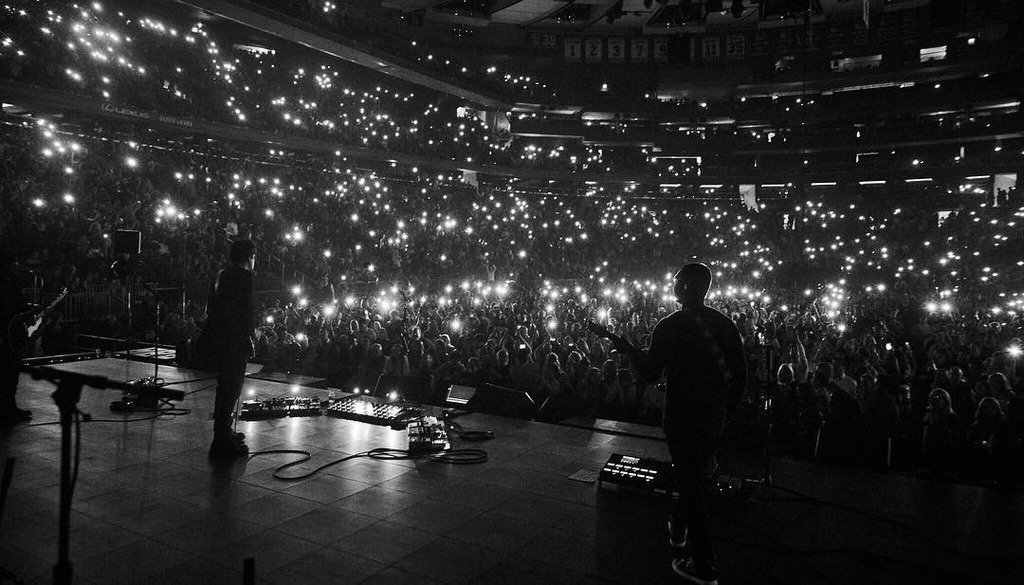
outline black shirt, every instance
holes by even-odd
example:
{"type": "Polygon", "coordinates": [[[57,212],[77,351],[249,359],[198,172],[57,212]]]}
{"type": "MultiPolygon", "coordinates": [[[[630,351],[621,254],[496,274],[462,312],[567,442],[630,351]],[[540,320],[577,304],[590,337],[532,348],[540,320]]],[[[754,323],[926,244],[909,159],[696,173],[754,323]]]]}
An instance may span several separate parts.
{"type": "Polygon", "coordinates": [[[208,329],[218,335],[226,338],[250,336],[256,326],[257,316],[253,296],[253,272],[232,264],[220,272],[211,287],[208,306],[208,329]]]}
{"type": "Polygon", "coordinates": [[[653,331],[650,349],[637,368],[646,381],[655,381],[664,371],[666,375],[665,426],[669,429],[672,421],[684,416],[724,414],[726,409],[738,403],[747,384],[747,374],[742,341],[738,328],[728,317],[711,307],[701,305],[693,307],[685,307],[660,320],[653,331]]]}
{"type": "Polygon", "coordinates": [[[11,325],[12,319],[27,309],[26,304],[19,285],[13,274],[0,275],[0,362],[7,363],[17,359],[16,345],[25,339],[18,339],[18,332],[14,332],[14,339],[8,339],[9,334],[12,333],[11,325]]]}

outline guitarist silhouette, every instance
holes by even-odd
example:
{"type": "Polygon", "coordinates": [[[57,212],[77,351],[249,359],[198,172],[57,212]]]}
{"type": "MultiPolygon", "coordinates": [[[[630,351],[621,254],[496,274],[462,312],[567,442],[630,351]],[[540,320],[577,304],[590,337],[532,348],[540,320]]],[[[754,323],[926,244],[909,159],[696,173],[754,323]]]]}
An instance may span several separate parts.
{"type": "Polygon", "coordinates": [[[642,352],[625,339],[612,334],[604,327],[592,323],[587,327],[594,333],[611,339],[615,348],[629,357],[633,368],[650,384],[666,374],[666,392],[663,424],[672,461],[674,479],[680,496],[669,519],[670,544],[685,553],[672,562],[672,571],[694,583],[717,584],[716,557],[712,546],[705,506],[705,488],[703,480],[711,463],[727,417],[736,407],[746,386],[747,376],[742,340],[735,324],[724,314],[703,304],[713,278],[710,269],[702,263],[688,263],[676,273],[674,291],[681,308],[659,321],[653,331],[649,350],[642,352]]]}
{"type": "Polygon", "coordinates": [[[18,408],[15,397],[19,381],[20,348],[16,346],[17,341],[10,338],[12,328],[9,325],[28,309],[16,277],[17,259],[11,251],[0,251],[0,328],[0,402],[0,427],[6,427],[31,418],[31,411],[18,408]]]}

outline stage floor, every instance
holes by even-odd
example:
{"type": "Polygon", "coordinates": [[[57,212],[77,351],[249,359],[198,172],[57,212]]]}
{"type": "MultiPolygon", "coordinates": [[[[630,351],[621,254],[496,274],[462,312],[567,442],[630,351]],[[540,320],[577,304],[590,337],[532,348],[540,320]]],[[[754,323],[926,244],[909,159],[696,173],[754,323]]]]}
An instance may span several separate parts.
{"type": "MultiPolygon", "coordinates": [[[[496,440],[454,446],[485,448],[490,460],[480,465],[448,465],[426,461],[351,460],[297,483],[273,479],[273,468],[295,457],[275,454],[219,465],[208,460],[214,380],[200,372],[160,366],[160,375],[191,394],[178,406],[192,410],[188,415],[131,422],[92,422],[82,425],[81,469],[73,502],[71,552],[77,583],[241,583],[243,558],[255,557],[256,583],[637,583],[674,583],[665,525],[668,503],[655,496],[611,492],[567,478],[578,470],[598,470],[612,452],[666,459],[663,441],[475,414],[458,419],[468,429],[493,430],[496,440]]],[[[1024,568],[1024,493],[950,484],[906,475],[872,473],[781,459],[774,462],[774,484],[812,497],[807,499],[779,489],[763,489],[752,502],[717,502],[712,512],[722,583],[830,583],[851,584],[1018,583],[1024,568]]],[[[0,431],[0,458],[18,457],[0,528],[0,567],[27,583],[47,583],[56,557],[59,433],[57,425],[22,426],[0,431]]],[[[252,449],[304,449],[314,454],[303,470],[373,447],[405,447],[405,432],[328,416],[238,423],[252,449]]],[[[35,413],[34,425],[58,420],[49,384],[23,375],[18,402],[35,413]]],[[[65,364],[58,368],[121,379],[153,375],[153,365],[103,359],[65,364]]],[[[86,389],[80,409],[102,420],[139,419],[110,414],[108,405],[119,393],[86,389]]],[[[759,475],[759,464],[723,453],[720,462],[727,473],[759,475]]],[[[247,379],[247,388],[267,397],[291,391],[289,385],[247,379]]],[[[302,394],[325,396],[327,391],[302,389],[302,394]]]]}

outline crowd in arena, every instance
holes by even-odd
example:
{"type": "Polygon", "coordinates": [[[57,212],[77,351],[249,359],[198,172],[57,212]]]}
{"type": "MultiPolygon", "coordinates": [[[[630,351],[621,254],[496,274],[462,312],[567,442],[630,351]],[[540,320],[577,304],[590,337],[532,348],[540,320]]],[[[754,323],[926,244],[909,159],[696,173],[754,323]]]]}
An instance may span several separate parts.
{"type": "Polygon", "coordinates": [[[0,77],[89,97],[135,111],[150,111],[317,139],[354,147],[409,154],[426,154],[464,163],[481,163],[576,172],[614,172],[658,169],[658,164],[632,149],[588,146],[574,140],[512,145],[507,127],[471,108],[455,108],[448,97],[381,75],[369,75],[359,67],[324,63],[322,58],[307,51],[260,48],[216,36],[201,21],[162,22],[136,7],[104,8],[102,4],[80,5],[42,1],[23,6],[6,5],[0,13],[0,24],[6,32],[0,52],[0,77]]]}
{"type": "MultiPolygon", "coordinates": [[[[837,162],[825,154],[798,156],[724,156],[731,149],[762,149],[772,145],[783,149],[794,144],[821,147],[825,136],[839,135],[867,146],[901,135],[903,127],[857,128],[827,118],[869,104],[911,103],[940,110],[949,107],[949,93],[998,95],[1012,101],[1014,94],[1006,90],[1020,79],[1000,76],[946,82],[942,87],[911,86],[825,97],[761,97],[710,103],[698,100],[651,105],[650,120],[626,116],[593,122],[542,111],[512,113],[515,123],[562,124],[559,137],[512,140],[507,117],[459,105],[454,98],[288,46],[255,46],[229,32],[180,15],[157,18],[139,5],[74,4],[42,0],[5,5],[0,11],[0,24],[5,32],[0,50],[0,78],[82,96],[135,115],[157,111],[201,124],[213,122],[390,154],[426,155],[465,164],[595,175],[639,173],[667,181],[701,176],[709,167],[721,172],[749,172],[765,165],[799,171],[806,165],[833,168],[851,164],[846,154],[837,162]],[[736,124],[708,125],[702,119],[743,120],[767,115],[810,123],[801,129],[746,128],[736,124]],[[677,121],[667,128],[672,148],[664,147],[665,134],[656,120],[661,114],[677,121]],[[641,149],[621,144],[627,140],[642,142],[641,149]],[[718,153],[695,158],[694,151],[718,153]]],[[[917,138],[966,136],[983,129],[1014,127],[1014,120],[995,115],[982,118],[949,116],[919,122],[914,131],[917,138]]],[[[919,148],[912,157],[903,151],[856,159],[861,168],[908,168],[918,159],[964,162],[954,147],[919,148]]],[[[969,147],[969,160],[1003,162],[1015,155],[1016,150],[969,147]]],[[[430,53],[412,45],[419,62],[434,62],[430,53]]],[[[521,83],[522,75],[503,74],[516,83],[521,83]]]]}
{"type": "MultiPolygon", "coordinates": [[[[865,465],[904,465],[979,480],[1015,481],[1024,459],[1024,331],[1024,199],[1019,188],[993,194],[991,177],[955,185],[927,184],[907,199],[881,199],[861,190],[853,196],[791,185],[763,192],[759,202],[701,192],[694,197],[661,197],[607,184],[565,194],[517,187],[513,181],[477,183],[399,162],[371,170],[340,157],[291,156],[158,138],[136,128],[70,116],[62,120],[6,115],[0,122],[0,231],[32,274],[33,292],[70,286],[73,300],[53,319],[40,351],[73,346],[75,333],[154,340],[178,346],[183,363],[204,321],[204,299],[231,241],[250,237],[256,244],[262,321],[256,332],[256,359],[275,370],[326,377],[335,388],[367,391],[384,375],[415,378],[438,399],[451,384],[493,384],[529,392],[541,421],[591,417],[658,424],[664,393],[637,378],[625,357],[585,327],[592,320],[644,348],[657,321],[675,309],[670,272],[693,258],[709,264],[716,278],[708,302],[736,321],[746,345],[751,381],[743,406],[749,418],[772,420],[774,442],[782,452],[865,465]],[[142,255],[122,258],[113,247],[116,230],[141,231],[142,255]],[[130,268],[112,278],[110,265],[119,259],[130,268]],[[157,295],[136,288],[135,281],[156,284],[157,295]],[[87,294],[107,302],[85,305],[87,294]]],[[[543,147],[497,134],[490,123],[421,90],[361,79],[298,52],[271,53],[219,42],[201,23],[177,25],[101,7],[43,1],[24,8],[5,6],[0,17],[12,31],[0,48],[0,77],[144,108],[375,149],[555,170],[614,172],[643,168],[671,178],[700,172],[696,161],[648,159],[645,152],[581,146],[543,147]]]]}
{"type": "MultiPolygon", "coordinates": [[[[717,278],[708,301],[737,321],[745,340],[753,379],[745,407],[753,414],[771,397],[776,442],[783,451],[863,463],[908,456],[914,465],[986,479],[1019,467],[1021,364],[1022,276],[1019,255],[1023,210],[1016,190],[991,198],[962,193],[933,194],[915,207],[863,198],[769,199],[751,207],[744,202],[637,198],[628,193],[591,196],[535,194],[500,186],[471,187],[458,177],[415,174],[394,178],[372,171],[326,167],[332,160],[282,166],[256,157],[133,141],[100,125],[64,128],[50,121],[6,120],[0,154],[4,162],[2,228],[21,242],[21,257],[50,287],[66,283],[123,296],[123,282],[109,282],[114,229],[139,229],[145,248],[133,279],[187,288],[188,305],[182,306],[180,292],[159,299],[140,293],[133,309],[133,335],[178,345],[184,357],[203,322],[202,299],[230,239],[252,237],[258,246],[264,310],[257,334],[257,358],[273,369],[324,376],[338,388],[370,390],[381,374],[419,378],[438,397],[451,384],[494,384],[528,391],[544,421],[586,416],[657,424],[663,393],[637,379],[624,356],[586,330],[587,320],[598,321],[642,347],[658,319],[675,309],[667,272],[691,257],[708,262],[717,278]],[[156,301],[163,305],[159,325],[150,317],[156,301]]],[[[109,313],[83,320],[80,330],[116,337],[128,334],[125,312],[115,301],[109,313]]]]}

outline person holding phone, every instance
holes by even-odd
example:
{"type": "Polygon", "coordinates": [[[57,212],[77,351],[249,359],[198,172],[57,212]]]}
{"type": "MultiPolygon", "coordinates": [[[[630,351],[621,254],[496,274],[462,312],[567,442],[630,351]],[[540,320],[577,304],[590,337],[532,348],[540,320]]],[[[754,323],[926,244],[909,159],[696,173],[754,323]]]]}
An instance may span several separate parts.
{"type": "Polygon", "coordinates": [[[628,357],[633,367],[646,384],[654,383],[665,373],[666,387],[663,425],[673,465],[674,480],[680,495],[668,521],[670,545],[685,552],[671,562],[671,568],[678,575],[691,582],[703,585],[717,585],[717,559],[712,543],[705,501],[707,497],[704,479],[713,462],[715,452],[727,418],[734,412],[747,385],[747,370],[743,342],[738,328],[726,315],[704,303],[712,282],[712,273],[706,264],[694,262],[683,266],[674,276],[674,291],[681,308],[660,320],[652,332],[650,348],[644,353],[627,341],[594,324],[589,328],[596,333],[612,339],[614,347],[628,357]]]}

